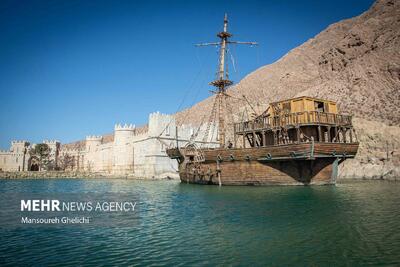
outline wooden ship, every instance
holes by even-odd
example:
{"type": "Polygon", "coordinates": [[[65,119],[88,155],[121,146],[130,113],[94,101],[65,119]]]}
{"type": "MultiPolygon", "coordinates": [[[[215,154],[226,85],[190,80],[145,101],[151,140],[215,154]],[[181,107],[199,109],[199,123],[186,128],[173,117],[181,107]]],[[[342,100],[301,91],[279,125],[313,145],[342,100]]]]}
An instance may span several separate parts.
{"type": "Polygon", "coordinates": [[[347,158],[353,158],[356,154],[359,145],[352,124],[351,116],[338,113],[337,104],[332,101],[304,96],[272,103],[263,113],[239,122],[234,123],[232,118],[229,128],[233,140],[226,141],[227,132],[225,125],[227,115],[232,115],[232,110],[229,104],[230,96],[226,90],[232,83],[229,78],[225,60],[228,44],[244,44],[257,45],[253,42],[236,42],[228,40],[232,35],[227,31],[228,21],[225,14],[224,25],[224,30],[216,35],[222,40],[216,43],[207,43],[198,45],[216,45],[220,46],[219,67],[216,79],[209,84],[216,86],[214,102],[203,141],[207,140],[212,118],[217,118],[219,147],[199,147],[194,141],[183,147],[176,147],[167,149],[168,157],[178,160],[180,180],[186,183],[220,185],[314,185],[335,184],[338,171],[338,165],[347,158]]]}

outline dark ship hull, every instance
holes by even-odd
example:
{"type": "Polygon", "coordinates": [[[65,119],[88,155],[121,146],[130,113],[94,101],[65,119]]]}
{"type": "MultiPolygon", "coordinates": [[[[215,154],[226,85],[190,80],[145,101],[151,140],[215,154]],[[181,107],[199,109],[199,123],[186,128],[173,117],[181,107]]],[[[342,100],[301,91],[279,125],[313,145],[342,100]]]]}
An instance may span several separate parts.
{"type": "Polygon", "coordinates": [[[179,164],[179,172],[181,181],[185,183],[220,185],[315,185],[335,184],[338,170],[338,166],[343,159],[355,157],[358,147],[358,143],[337,143],[312,142],[308,143],[279,145],[251,148],[237,148],[229,149],[225,148],[215,149],[193,149],[189,147],[179,149],[175,148],[166,150],[170,158],[177,159],[179,164]]]}

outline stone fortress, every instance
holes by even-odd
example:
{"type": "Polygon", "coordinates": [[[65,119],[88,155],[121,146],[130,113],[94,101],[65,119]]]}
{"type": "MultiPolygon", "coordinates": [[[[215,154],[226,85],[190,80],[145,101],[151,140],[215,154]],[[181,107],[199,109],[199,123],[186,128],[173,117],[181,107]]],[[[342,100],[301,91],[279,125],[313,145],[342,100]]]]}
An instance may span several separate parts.
{"type": "MultiPolygon", "coordinates": [[[[9,150],[0,150],[0,171],[21,171],[36,170],[40,170],[39,166],[38,161],[35,157],[30,157],[29,150],[37,144],[31,144],[25,140],[15,140],[11,142],[11,146],[9,150]]],[[[55,140],[44,140],[43,143],[48,145],[50,149],[50,159],[53,160],[54,164],[57,164],[60,148],[61,147],[59,142],[55,140]]]]}
{"type": "MultiPolygon", "coordinates": [[[[90,172],[113,176],[126,176],[138,178],[178,178],[176,160],[169,159],[165,152],[166,148],[178,145],[181,147],[187,145],[190,141],[199,145],[218,146],[216,135],[204,142],[203,137],[207,127],[195,127],[191,125],[183,125],[177,126],[174,116],[156,112],[149,115],[148,125],[140,127],[130,124],[115,124],[113,138],[98,136],[87,136],[85,141],[74,144],[61,145],[59,141],[44,141],[51,149],[51,157],[54,161],[56,166],[60,166],[68,158],[69,164],[64,169],[68,171],[90,172]]],[[[35,146],[26,141],[12,141],[9,151],[0,151],[0,171],[32,171],[39,170],[37,160],[29,156],[29,149],[35,146]]],[[[216,126],[212,125],[210,132],[216,132],[216,126]]]]}

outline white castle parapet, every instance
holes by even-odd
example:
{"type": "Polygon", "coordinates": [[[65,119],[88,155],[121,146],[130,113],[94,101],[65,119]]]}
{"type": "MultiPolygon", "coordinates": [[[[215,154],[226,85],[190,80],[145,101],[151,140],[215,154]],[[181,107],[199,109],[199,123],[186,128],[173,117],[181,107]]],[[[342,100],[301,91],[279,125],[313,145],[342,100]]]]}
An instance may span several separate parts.
{"type": "Polygon", "coordinates": [[[119,124],[115,124],[114,129],[116,131],[134,131],[136,127],[134,124],[128,124],[130,125],[126,124],[123,125],[119,124]]]}
{"type": "Polygon", "coordinates": [[[25,140],[24,140],[14,140],[10,143],[13,144],[25,144],[29,142],[25,140]]]}
{"type": "Polygon", "coordinates": [[[149,119],[156,118],[164,118],[171,119],[173,116],[169,114],[161,113],[158,111],[156,112],[150,113],[149,115],[149,119]]]}
{"type": "Polygon", "coordinates": [[[149,126],[148,134],[151,136],[157,136],[161,135],[168,136],[175,132],[173,129],[175,128],[175,119],[172,115],[160,113],[158,110],[157,112],[151,113],[150,112],[149,117],[148,128],[149,126]]]}
{"type": "Polygon", "coordinates": [[[90,135],[86,136],[86,141],[101,141],[103,137],[101,136],[90,135]]]}
{"type": "Polygon", "coordinates": [[[43,143],[48,144],[56,144],[60,142],[57,140],[43,140],[43,143]]]}

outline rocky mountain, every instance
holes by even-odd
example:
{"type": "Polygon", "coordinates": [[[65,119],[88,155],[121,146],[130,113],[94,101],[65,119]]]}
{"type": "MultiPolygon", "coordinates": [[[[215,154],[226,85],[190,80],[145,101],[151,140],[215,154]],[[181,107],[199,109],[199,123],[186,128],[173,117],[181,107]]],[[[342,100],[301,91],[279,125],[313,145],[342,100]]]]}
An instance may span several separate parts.
{"type": "MultiPolygon", "coordinates": [[[[337,102],[341,112],[352,114],[354,118],[353,122],[359,138],[360,146],[356,159],[347,161],[341,167],[339,175],[343,178],[356,177],[386,179],[400,179],[400,51],[400,1],[394,0],[377,0],[369,10],[354,18],[344,20],[331,25],[326,29],[300,46],[292,50],[275,63],[260,68],[246,76],[241,82],[229,89],[228,94],[237,97],[245,96],[262,110],[271,102],[304,95],[329,99],[337,102]]],[[[182,123],[190,123],[199,124],[204,115],[210,112],[213,99],[211,97],[177,114],[177,120],[182,123]]],[[[234,104],[237,110],[246,103],[237,100],[234,104]]]]}
{"type": "MultiPolygon", "coordinates": [[[[392,0],[377,0],[369,10],[357,17],[341,21],[331,25],[326,29],[300,46],[292,50],[275,63],[260,68],[246,76],[242,81],[228,91],[230,95],[237,96],[245,95],[251,102],[265,105],[270,102],[303,95],[325,98],[338,102],[340,110],[350,113],[357,117],[383,122],[392,125],[400,125],[400,1],[392,0]]],[[[194,106],[177,114],[178,120],[198,123],[202,116],[211,109],[212,99],[208,98],[194,106]]],[[[235,105],[243,105],[243,102],[236,102],[235,105]]]]}
{"type": "MultiPolygon", "coordinates": [[[[360,148],[355,160],[348,160],[341,166],[339,175],[343,178],[359,177],[385,179],[400,179],[400,0],[378,0],[365,12],[359,16],[332,24],[328,28],[298,47],[292,50],[275,63],[260,68],[248,75],[237,84],[229,89],[228,94],[240,99],[243,95],[261,111],[271,102],[303,95],[328,99],[338,102],[340,112],[353,114],[354,118],[353,122],[360,142],[360,148]]],[[[214,97],[210,97],[175,115],[179,124],[199,124],[210,112],[214,97]]],[[[238,111],[246,102],[237,100],[232,103],[238,111]]],[[[85,145],[80,142],[68,145],[73,147],[85,145]]],[[[112,141],[112,135],[108,135],[103,142],[112,141]]]]}

